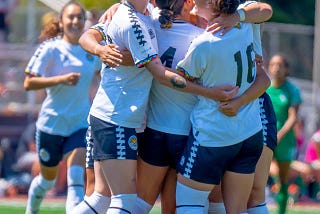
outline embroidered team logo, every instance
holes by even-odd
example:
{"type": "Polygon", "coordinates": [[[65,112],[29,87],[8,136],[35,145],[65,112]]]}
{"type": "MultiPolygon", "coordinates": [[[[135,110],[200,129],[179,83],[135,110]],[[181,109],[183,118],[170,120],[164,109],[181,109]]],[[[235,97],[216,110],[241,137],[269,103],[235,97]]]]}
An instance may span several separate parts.
{"type": "Polygon", "coordinates": [[[130,137],[129,136],[128,143],[129,145],[132,150],[137,150],[138,146],[138,143],[137,136],[133,135],[130,137]]]}
{"type": "Polygon", "coordinates": [[[40,148],[39,155],[41,160],[45,162],[49,161],[50,157],[50,155],[47,150],[42,148],[41,150],[40,148]]]}

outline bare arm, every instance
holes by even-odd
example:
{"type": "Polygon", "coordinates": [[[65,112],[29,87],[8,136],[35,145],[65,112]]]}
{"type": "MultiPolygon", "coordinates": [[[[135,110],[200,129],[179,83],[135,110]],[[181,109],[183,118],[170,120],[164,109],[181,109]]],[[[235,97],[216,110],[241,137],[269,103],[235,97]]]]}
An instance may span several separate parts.
{"type": "Polygon", "coordinates": [[[50,77],[42,77],[32,76],[28,74],[27,75],[25,78],[24,83],[24,88],[27,90],[36,90],[45,88],[53,86],[60,84],[63,84],[72,86],[76,85],[80,77],[80,73],[77,73],[73,72],[63,75],[56,76],[50,77]]]}
{"type": "Polygon", "coordinates": [[[93,29],[90,29],[85,32],[82,35],[79,40],[80,45],[87,51],[98,56],[102,62],[110,66],[111,67],[115,67],[122,63],[122,60],[123,56],[117,48],[118,48],[118,46],[114,44],[109,44],[104,46],[99,43],[103,40],[102,36],[97,30],[93,29]]]}
{"type": "Polygon", "coordinates": [[[298,111],[299,109],[299,105],[297,104],[298,105],[294,105],[290,107],[289,106],[288,113],[288,117],[286,121],[283,126],[282,126],[280,130],[279,129],[277,135],[278,143],[279,143],[284,136],[292,129],[295,124],[297,120],[298,111]]]}
{"type": "MultiPolygon", "coordinates": [[[[273,13],[272,7],[269,5],[270,4],[257,2],[258,3],[253,3],[246,6],[242,9],[245,13],[245,18],[244,22],[249,23],[261,23],[266,21],[270,19],[273,13]]],[[[213,24],[207,28],[207,32],[208,31],[215,33],[223,29],[222,34],[221,32],[222,35],[229,31],[231,29],[240,21],[240,17],[237,11],[235,13],[230,15],[224,14],[221,15],[213,20],[213,24]]]]}
{"type": "Polygon", "coordinates": [[[200,95],[214,100],[228,100],[234,97],[238,92],[238,87],[230,86],[225,86],[227,87],[222,89],[218,87],[210,88],[204,87],[195,83],[188,81],[183,77],[174,72],[171,71],[163,66],[159,58],[158,58],[153,61],[147,64],[146,67],[151,73],[156,80],[161,84],[162,84],[179,91],[200,95]],[[228,87],[230,87],[230,90],[224,90],[228,87]]]}

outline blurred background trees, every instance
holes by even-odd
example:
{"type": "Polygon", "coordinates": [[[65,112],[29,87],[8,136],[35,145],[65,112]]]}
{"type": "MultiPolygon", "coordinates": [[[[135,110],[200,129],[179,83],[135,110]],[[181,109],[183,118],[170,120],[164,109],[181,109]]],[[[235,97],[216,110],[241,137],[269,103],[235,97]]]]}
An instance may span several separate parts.
{"type": "MultiPolygon", "coordinates": [[[[273,8],[274,12],[273,16],[270,21],[272,22],[289,23],[295,24],[314,25],[314,20],[315,0],[308,0],[304,1],[300,0],[290,0],[292,1],[284,0],[262,0],[262,1],[270,4],[273,8]]],[[[79,0],[85,7],[85,8],[89,10],[94,9],[99,10],[103,10],[107,8],[111,5],[120,1],[118,0],[79,0]]],[[[29,0],[20,0],[22,5],[26,5],[29,0]]],[[[43,3],[38,2],[39,5],[43,3]]]]}

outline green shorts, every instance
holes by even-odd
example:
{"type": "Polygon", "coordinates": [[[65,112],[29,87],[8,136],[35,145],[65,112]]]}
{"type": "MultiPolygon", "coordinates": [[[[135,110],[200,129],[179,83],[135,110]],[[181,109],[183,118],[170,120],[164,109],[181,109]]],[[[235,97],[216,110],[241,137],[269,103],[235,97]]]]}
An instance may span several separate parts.
{"type": "Polygon", "coordinates": [[[274,158],[279,162],[291,161],[296,159],[297,153],[297,149],[296,140],[294,136],[290,134],[288,134],[280,141],[275,149],[274,154],[274,158]]]}

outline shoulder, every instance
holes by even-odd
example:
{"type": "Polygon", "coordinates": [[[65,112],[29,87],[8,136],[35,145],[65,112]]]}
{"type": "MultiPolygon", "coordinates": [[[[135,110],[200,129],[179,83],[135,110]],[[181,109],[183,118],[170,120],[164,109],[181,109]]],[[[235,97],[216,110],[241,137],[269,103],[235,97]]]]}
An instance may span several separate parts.
{"type": "Polygon", "coordinates": [[[51,50],[56,49],[59,45],[60,47],[61,39],[59,37],[56,37],[46,40],[40,44],[39,48],[44,49],[51,50]]]}
{"type": "Polygon", "coordinates": [[[300,91],[299,87],[292,82],[292,81],[287,79],[284,84],[284,85],[286,88],[294,93],[298,92],[299,94],[300,92],[300,91]]]}
{"type": "Polygon", "coordinates": [[[214,37],[211,33],[205,32],[201,34],[192,41],[192,46],[195,46],[199,48],[203,48],[208,46],[213,42],[214,38],[214,37]]]}

